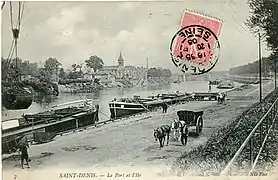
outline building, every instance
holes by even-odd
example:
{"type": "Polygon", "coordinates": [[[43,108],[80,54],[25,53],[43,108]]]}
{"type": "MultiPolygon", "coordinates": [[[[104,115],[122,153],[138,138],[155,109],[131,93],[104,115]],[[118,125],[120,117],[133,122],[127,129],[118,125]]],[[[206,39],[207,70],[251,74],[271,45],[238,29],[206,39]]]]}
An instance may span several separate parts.
{"type": "Polygon", "coordinates": [[[108,79],[114,78],[117,79],[125,78],[132,79],[138,79],[142,71],[142,68],[140,68],[132,66],[125,66],[124,59],[122,55],[122,53],[120,53],[118,60],[118,65],[116,66],[105,66],[101,69],[99,73],[102,74],[109,74],[108,79]]]}

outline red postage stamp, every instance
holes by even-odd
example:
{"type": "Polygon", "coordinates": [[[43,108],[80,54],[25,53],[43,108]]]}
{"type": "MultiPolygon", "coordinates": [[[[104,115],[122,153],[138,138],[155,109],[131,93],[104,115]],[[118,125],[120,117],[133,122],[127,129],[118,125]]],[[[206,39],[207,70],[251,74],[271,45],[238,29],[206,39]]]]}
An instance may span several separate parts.
{"type": "Polygon", "coordinates": [[[178,67],[180,67],[182,72],[189,72],[194,75],[203,74],[210,71],[216,64],[219,58],[220,46],[218,39],[222,25],[222,21],[217,19],[202,15],[193,12],[185,11],[182,18],[181,22],[180,29],[174,36],[171,42],[170,51],[173,63],[178,67]]]}

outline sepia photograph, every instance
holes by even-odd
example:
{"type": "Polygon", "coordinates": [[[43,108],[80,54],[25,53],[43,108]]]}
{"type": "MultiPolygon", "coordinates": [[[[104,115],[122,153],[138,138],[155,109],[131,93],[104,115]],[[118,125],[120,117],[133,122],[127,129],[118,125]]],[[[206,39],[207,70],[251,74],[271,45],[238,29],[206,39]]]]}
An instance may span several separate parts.
{"type": "Polygon", "coordinates": [[[155,1],[1,1],[1,126],[2,180],[69,179],[124,180],[158,179],[225,178],[255,177],[278,179],[278,90],[277,86],[278,54],[278,0],[159,0],[155,1]]]}

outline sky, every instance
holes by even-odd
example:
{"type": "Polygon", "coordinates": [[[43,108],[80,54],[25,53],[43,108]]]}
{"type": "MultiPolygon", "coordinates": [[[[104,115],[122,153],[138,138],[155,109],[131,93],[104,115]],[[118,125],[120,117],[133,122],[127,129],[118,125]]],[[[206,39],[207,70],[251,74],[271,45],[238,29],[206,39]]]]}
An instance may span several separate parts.
{"type": "MultiPolygon", "coordinates": [[[[221,48],[219,60],[213,70],[227,70],[232,67],[249,63],[258,59],[258,38],[250,32],[248,28],[244,23],[249,15],[249,9],[246,0],[187,0],[183,1],[127,2],[46,2],[35,2],[29,1],[25,3],[18,48],[19,57],[25,60],[41,63],[49,57],[55,57],[64,67],[68,68],[75,63],[82,63],[92,55],[96,55],[100,57],[104,60],[105,65],[117,65],[117,60],[121,51],[126,65],[146,66],[146,59],[148,58],[149,67],[156,67],[169,68],[175,72],[181,71],[175,68],[170,56],[170,43],[172,38],[179,28],[183,12],[187,10],[196,12],[221,19],[223,23],[219,38],[221,48]]],[[[1,57],[7,57],[12,40],[11,28],[10,9],[9,4],[6,4],[2,12],[1,47],[1,57]]],[[[262,55],[266,57],[269,53],[264,42],[262,42],[262,55]]],[[[17,13],[18,3],[13,2],[13,9],[14,23],[17,13]]]]}

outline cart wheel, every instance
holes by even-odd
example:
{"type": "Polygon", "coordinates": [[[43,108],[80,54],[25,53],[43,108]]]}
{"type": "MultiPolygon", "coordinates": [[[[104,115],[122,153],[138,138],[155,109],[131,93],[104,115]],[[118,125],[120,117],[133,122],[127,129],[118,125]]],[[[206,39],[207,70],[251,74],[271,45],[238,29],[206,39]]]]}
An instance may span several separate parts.
{"type": "Polygon", "coordinates": [[[199,116],[196,123],[196,132],[195,132],[198,137],[202,131],[203,125],[203,120],[201,116],[199,116]]]}

